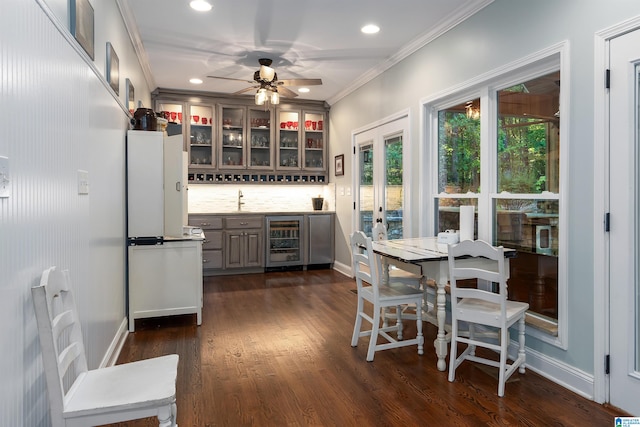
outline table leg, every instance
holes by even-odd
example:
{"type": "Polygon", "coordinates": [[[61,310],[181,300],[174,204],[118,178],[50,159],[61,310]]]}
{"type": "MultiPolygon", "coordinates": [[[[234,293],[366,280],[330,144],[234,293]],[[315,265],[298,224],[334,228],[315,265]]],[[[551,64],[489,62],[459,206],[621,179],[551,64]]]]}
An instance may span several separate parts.
{"type": "Polygon", "coordinates": [[[438,280],[437,283],[436,297],[438,330],[436,339],[434,342],[437,358],[438,358],[437,365],[438,370],[442,371],[446,371],[446,357],[448,353],[445,327],[446,315],[446,295],[445,288],[446,284],[442,280],[438,280]]]}

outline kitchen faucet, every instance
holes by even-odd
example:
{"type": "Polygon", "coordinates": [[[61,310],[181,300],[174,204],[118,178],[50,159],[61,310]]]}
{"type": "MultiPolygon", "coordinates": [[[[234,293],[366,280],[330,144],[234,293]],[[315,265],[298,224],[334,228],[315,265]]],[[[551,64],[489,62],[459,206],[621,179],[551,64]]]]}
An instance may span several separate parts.
{"type": "Polygon", "coordinates": [[[241,211],[241,206],[245,204],[245,203],[241,201],[244,196],[243,195],[241,190],[238,190],[238,198],[237,205],[238,203],[237,210],[240,211],[241,211]]]}

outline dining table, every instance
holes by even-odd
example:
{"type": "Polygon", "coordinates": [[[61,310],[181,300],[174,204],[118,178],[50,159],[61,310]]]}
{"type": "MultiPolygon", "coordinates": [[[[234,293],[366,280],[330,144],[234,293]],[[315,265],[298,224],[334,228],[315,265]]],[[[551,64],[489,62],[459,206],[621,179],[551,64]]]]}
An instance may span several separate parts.
{"type": "MultiPolygon", "coordinates": [[[[450,340],[445,329],[446,315],[446,286],[449,280],[448,251],[448,244],[438,243],[438,237],[419,237],[413,238],[381,240],[372,242],[373,252],[381,256],[383,263],[382,278],[383,284],[389,282],[389,264],[410,271],[415,271],[417,267],[424,278],[434,280],[436,284],[436,325],[438,330],[434,345],[437,357],[437,367],[441,372],[446,370],[446,358],[448,351],[447,345],[450,340]]],[[[505,266],[508,279],[509,265],[509,259],[514,257],[518,254],[514,249],[504,248],[505,266]]],[[[481,265],[485,263],[483,259],[469,258],[467,262],[481,265]]],[[[486,259],[486,263],[492,262],[486,259]]]]}

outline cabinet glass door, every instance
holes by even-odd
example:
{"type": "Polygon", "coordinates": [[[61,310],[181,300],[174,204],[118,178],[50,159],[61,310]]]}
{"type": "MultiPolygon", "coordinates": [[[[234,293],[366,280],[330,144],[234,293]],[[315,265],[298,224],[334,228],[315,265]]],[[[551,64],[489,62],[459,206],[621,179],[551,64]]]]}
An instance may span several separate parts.
{"type": "Polygon", "coordinates": [[[156,110],[161,112],[164,118],[168,120],[167,130],[167,134],[170,136],[180,134],[182,134],[183,114],[183,105],[180,103],[174,103],[158,102],[156,110]]]}
{"type": "Polygon", "coordinates": [[[303,151],[304,155],[304,169],[325,170],[324,157],[324,134],[323,130],[324,124],[324,114],[318,113],[304,113],[304,134],[303,143],[304,147],[303,151]]]}
{"type": "Polygon", "coordinates": [[[283,169],[300,169],[299,134],[299,120],[300,114],[297,112],[282,111],[279,116],[280,120],[279,138],[278,155],[278,168],[283,169]]]}
{"type": "Polygon", "coordinates": [[[245,155],[245,140],[244,136],[245,108],[241,107],[222,107],[222,112],[221,116],[222,124],[221,151],[220,163],[223,168],[243,168],[246,166],[245,155]]]}
{"type": "Polygon", "coordinates": [[[271,119],[271,113],[268,111],[249,109],[250,126],[249,128],[250,138],[249,152],[250,166],[254,168],[272,169],[271,119]]]}
{"type": "Polygon", "coordinates": [[[195,106],[190,106],[189,135],[189,152],[190,166],[215,166],[214,152],[213,147],[212,129],[213,109],[211,106],[195,106]]]}

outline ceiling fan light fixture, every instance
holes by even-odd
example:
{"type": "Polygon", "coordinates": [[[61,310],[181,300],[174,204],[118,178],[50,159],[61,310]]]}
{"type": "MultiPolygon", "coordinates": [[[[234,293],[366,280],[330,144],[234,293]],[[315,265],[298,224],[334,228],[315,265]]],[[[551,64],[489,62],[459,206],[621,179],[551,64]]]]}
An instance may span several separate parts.
{"type": "Polygon", "coordinates": [[[275,69],[268,66],[262,65],[261,65],[259,73],[260,79],[264,81],[269,82],[273,81],[273,80],[275,76],[275,69]]]}
{"type": "Polygon", "coordinates": [[[279,104],[280,98],[278,93],[277,90],[274,89],[271,94],[270,97],[270,103],[274,105],[275,105],[279,104]]]}
{"type": "Polygon", "coordinates": [[[259,88],[255,96],[255,104],[258,105],[264,105],[267,100],[267,92],[265,88],[259,88]]]}
{"type": "Polygon", "coordinates": [[[196,11],[205,12],[212,10],[212,6],[208,1],[204,0],[194,0],[190,2],[190,7],[196,11]]]}
{"type": "Polygon", "coordinates": [[[361,28],[361,32],[365,34],[375,34],[379,32],[381,28],[374,24],[367,24],[361,28]]]}

